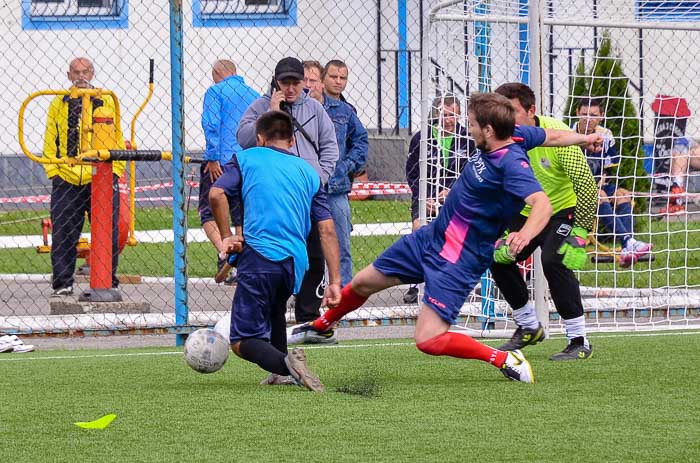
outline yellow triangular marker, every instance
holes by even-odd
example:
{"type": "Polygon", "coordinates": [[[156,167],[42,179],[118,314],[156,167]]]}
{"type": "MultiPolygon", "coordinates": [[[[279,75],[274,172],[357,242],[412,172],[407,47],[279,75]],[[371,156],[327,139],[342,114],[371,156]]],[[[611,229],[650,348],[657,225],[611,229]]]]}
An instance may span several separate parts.
{"type": "Polygon", "coordinates": [[[104,429],[118,416],[115,414],[108,414],[94,421],[86,422],[79,422],[73,423],[77,426],[86,429],[104,429]]]}

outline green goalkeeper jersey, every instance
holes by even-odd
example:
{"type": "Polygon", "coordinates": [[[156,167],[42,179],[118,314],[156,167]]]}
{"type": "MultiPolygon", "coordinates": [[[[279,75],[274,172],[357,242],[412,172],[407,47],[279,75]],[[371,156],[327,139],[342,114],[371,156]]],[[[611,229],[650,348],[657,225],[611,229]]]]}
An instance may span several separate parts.
{"type": "MultiPolygon", "coordinates": [[[[590,231],[594,223],[597,201],[597,187],[583,153],[577,145],[567,147],[538,147],[528,151],[528,154],[534,174],[551,202],[554,214],[564,209],[575,207],[575,218],[574,225],[590,231]]],[[[570,130],[563,122],[553,118],[542,116],[536,116],[536,126],[543,128],[570,130]]],[[[520,214],[528,216],[531,210],[530,206],[526,206],[520,214]]]]}

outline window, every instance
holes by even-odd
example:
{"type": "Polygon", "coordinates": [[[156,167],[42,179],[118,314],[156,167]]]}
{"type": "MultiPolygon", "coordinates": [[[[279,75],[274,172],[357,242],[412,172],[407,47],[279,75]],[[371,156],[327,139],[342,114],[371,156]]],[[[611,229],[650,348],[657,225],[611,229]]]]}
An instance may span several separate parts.
{"type": "Polygon", "coordinates": [[[22,0],[23,29],[89,29],[124,28],[128,27],[127,0],[22,0]]]}
{"type": "Polygon", "coordinates": [[[296,25],[296,0],[193,0],[193,23],[195,27],[273,27],[292,26],[296,25]]]}
{"type": "Polygon", "coordinates": [[[636,0],[636,13],[637,19],[644,20],[667,21],[691,21],[700,19],[700,2],[696,1],[658,1],[636,0]]]}

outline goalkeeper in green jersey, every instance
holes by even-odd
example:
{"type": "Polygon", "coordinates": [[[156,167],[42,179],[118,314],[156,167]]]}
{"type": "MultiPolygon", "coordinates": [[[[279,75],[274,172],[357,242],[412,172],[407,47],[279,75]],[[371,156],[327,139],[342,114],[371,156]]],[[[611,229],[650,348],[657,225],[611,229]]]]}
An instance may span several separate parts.
{"type": "MultiPolygon", "coordinates": [[[[512,309],[517,328],[511,339],[498,349],[510,351],[540,342],[544,337],[544,329],[537,319],[525,282],[517,266],[517,262],[526,259],[539,247],[542,251],[542,266],[557,311],[564,321],[568,343],[563,351],[552,356],[550,360],[567,360],[586,359],[592,355],[592,347],[586,337],[585,321],[578,280],[573,271],[581,269],[587,260],[585,246],[587,236],[593,225],[597,206],[598,189],[584,155],[578,146],[556,148],[540,147],[527,151],[536,178],[541,184],[553,207],[553,215],[544,230],[516,255],[512,255],[504,238],[497,243],[491,270],[494,280],[512,309]]],[[[520,83],[506,83],[494,91],[509,99],[515,108],[517,124],[547,128],[568,129],[564,123],[552,118],[535,115],[535,95],[529,87],[520,83]]],[[[511,221],[508,230],[512,232],[520,230],[531,210],[527,207],[511,221]]]]}

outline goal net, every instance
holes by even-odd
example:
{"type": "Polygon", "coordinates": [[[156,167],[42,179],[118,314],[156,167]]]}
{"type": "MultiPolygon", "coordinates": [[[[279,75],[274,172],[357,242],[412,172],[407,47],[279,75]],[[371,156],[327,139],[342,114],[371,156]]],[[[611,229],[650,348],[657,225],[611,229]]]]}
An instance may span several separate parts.
{"type": "MultiPolygon", "coordinates": [[[[522,82],[530,85],[537,97],[537,114],[552,116],[584,131],[599,130],[606,135],[606,147],[615,147],[609,154],[587,157],[608,205],[600,207],[588,248],[589,262],[578,274],[588,326],[590,330],[659,329],[700,327],[700,262],[696,256],[700,245],[699,179],[700,153],[694,137],[700,137],[697,119],[691,113],[700,107],[695,67],[700,55],[698,46],[700,6],[697,2],[664,2],[633,0],[555,2],[515,0],[471,1],[433,3],[424,32],[422,71],[422,124],[428,124],[426,146],[440,143],[432,127],[448,120],[450,99],[457,98],[461,112],[458,125],[466,127],[466,110],[471,92],[489,92],[505,82],[522,82]]],[[[508,306],[487,273],[462,310],[464,326],[486,335],[501,335],[514,327],[508,306]]],[[[425,156],[421,218],[430,220],[432,206],[439,203],[446,179],[459,173],[447,167],[444,156],[425,156]]],[[[555,332],[563,329],[542,274],[530,260],[521,265],[540,318],[555,332]]]]}

